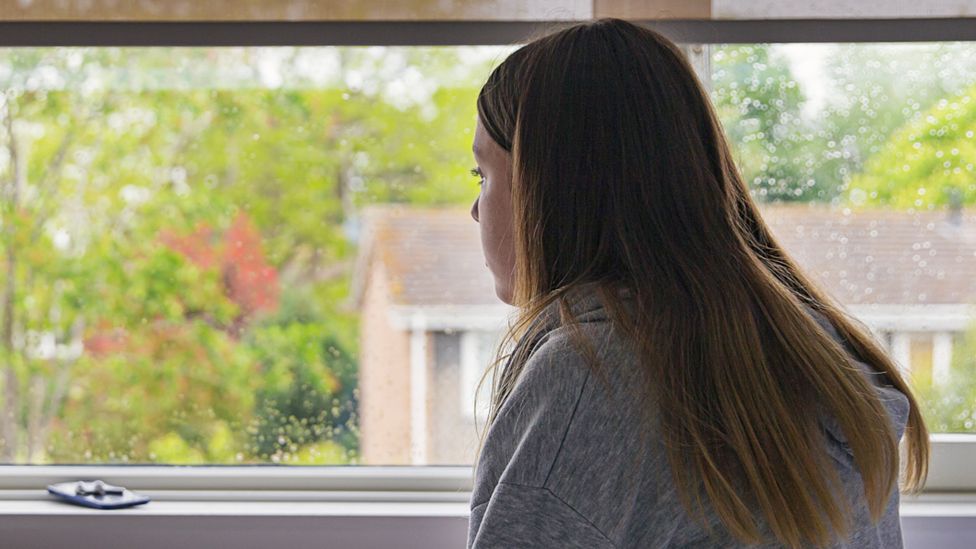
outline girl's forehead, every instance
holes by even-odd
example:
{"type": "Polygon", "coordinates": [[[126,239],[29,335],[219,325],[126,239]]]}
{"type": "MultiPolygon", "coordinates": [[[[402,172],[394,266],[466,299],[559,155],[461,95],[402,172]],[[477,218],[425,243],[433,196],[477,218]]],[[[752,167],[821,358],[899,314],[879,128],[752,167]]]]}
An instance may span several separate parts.
{"type": "Polygon", "coordinates": [[[476,124],[472,146],[472,151],[476,157],[486,159],[499,157],[500,154],[506,152],[492,138],[481,123],[479,118],[476,124]]]}
{"type": "Polygon", "coordinates": [[[479,126],[476,130],[472,145],[472,151],[475,156],[482,159],[488,155],[488,147],[490,139],[487,136],[483,129],[479,126]]]}

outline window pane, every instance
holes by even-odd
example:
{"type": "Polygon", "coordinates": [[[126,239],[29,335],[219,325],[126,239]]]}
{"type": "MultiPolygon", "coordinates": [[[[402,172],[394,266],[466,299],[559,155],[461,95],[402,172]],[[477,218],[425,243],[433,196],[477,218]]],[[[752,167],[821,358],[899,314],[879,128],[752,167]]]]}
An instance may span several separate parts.
{"type": "MultiPolygon", "coordinates": [[[[124,463],[467,464],[473,459],[486,395],[473,395],[510,310],[496,299],[468,207],[477,193],[470,150],[478,89],[492,67],[513,48],[34,48],[0,49],[0,297],[0,463],[124,463]]],[[[971,205],[976,199],[976,45],[946,43],[905,45],[743,45],[711,47],[711,91],[744,177],[780,240],[815,279],[870,327],[917,384],[933,431],[972,431],[976,398],[976,334],[971,311],[976,289],[976,218],[971,205]]]]}
{"type": "Polygon", "coordinates": [[[742,172],[774,233],[811,276],[875,333],[918,389],[932,431],[976,431],[976,330],[972,307],[976,298],[976,222],[976,137],[976,45],[969,43],[932,44],[859,44],[728,45],[712,47],[712,93],[742,172]]]}
{"type": "MultiPolygon", "coordinates": [[[[0,409],[0,463],[346,463],[399,464],[436,459],[410,440],[437,440],[423,431],[440,411],[433,383],[424,388],[436,357],[435,335],[462,327],[417,325],[413,310],[470,298],[493,305],[491,287],[474,286],[464,296],[438,286],[433,272],[411,272],[409,262],[385,263],[421,244],[410,235],[459,227],[465,237],[477,234],[476,224],[462,213],[477,194],[477,181],[470,175],[476,92],[492,64],[511,48],[416,48],[2,49],[0,57],[0,180],[2,187],[0,286],[0,409]],[[440,229],[434,221],[384,234],[383,223],[396,223],[421,207],[448,207],[440,229]],[[373,260],[357,265],[357,251],[374,250],[373,260]]],[[[476,281],[486,281],[477,241],[464,241],[476,281]]],[[[458,417],[462,392],[455,372],[450,417],[458,417]]]]}

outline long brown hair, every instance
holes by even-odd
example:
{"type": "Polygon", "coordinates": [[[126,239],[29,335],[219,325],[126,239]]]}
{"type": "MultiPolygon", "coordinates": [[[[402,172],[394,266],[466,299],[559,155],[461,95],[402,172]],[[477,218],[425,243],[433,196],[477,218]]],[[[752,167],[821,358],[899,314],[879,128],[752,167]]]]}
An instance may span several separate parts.
{"type": "Polygon", "coordinates": [[[824,436],[813,409],[832,415],[848,440],[872,517],[879,520],[898,481],[898,440],[879,398],[843,348],[805,311],[807,307],[827,318],[856,355],[907,396],[911,407],[906,433],[906,490],[920,490],[927,472],[928,434],[914,396],[892,361],[862,326],[851,319],[800,270],[768,230],[739,174],[710,101],[678,47],[649,29],[616,19],[603,19],[567,27],[539,38],[515,51],[491,73],[478,98],[478,114],[489,136],[512,154],[516,304],[519,312],[506,337],[511,353],[495,362],[489,426],[513,388],[528,357],[539,316],[556,305],[562,323],[572,325],[568,294],[584,285],[596,286],[614,324],[635,344],[652,406],[643,416],[656,416],[682,502],[700,517],[706,500],[731,534],[743,542],[761,542],[760,519],[780,542],[794,547],[806,543],[823,544],[849,532],[847,502],[826,452],[824,436]],[[635,307],[627,309],[618,289],[629,288],[635,307]]]}

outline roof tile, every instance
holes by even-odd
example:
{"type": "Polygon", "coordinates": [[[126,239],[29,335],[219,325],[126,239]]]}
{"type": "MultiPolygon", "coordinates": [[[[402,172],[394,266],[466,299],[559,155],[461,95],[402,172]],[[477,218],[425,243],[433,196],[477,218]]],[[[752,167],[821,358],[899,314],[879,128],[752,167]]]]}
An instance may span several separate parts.
{"type": "MultiPolygon", "coordinates": [[[[764,205],[763,216],[780,242],[814,280],[819,280],[828,292],[844,304],[955,304],[976,302],[976,212],[963,212],[959,223],[950,223],[944,211],[913,212],[882,210],[852,211],[818,205],[764,205]]],[[[402,305],[489,305],[499,303],[482,253],[478,227],[466,210],[399,207],[374,209],[367,218],[367,231],[372,231],[372,258],[383,260],[396,290],[393,301],[402,305]]]]}

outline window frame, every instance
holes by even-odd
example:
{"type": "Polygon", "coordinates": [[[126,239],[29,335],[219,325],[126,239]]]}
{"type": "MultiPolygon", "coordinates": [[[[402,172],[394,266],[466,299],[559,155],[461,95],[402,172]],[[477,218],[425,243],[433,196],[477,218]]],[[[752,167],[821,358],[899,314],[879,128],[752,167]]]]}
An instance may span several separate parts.
{"type": "MultiPolygon", "coordinates": [[[[433,503],[454,503],[466,500],[473,485],[472,466],[336,466],[262,465],[245,466],[203,465],[1,465],[0,470],[0,500],[36,497],[39,487],[86,478],[97,478],[148,494],[159,500],[248,501],[359,501],[433,503]]],[[[976,462],[976,434],[935,433],[931,437],[931,467],[924,493],[970,493],[976,491],[976,469],[970,465],[976,462]]]]}
{"type": "MultiPolygon", "coordinates": [[[[52,483],[96,477],[153,495],[158,499],[187,497],[212,501],[257,501],[262,498],[289,501],[307,498],[376,501],[389,497],[396,501],[455,501],[471,490],[471,466],[259,466],[71,465],[0,465],[0,500],[36,498],[38,488],[52,483]]],[[[0,47],[63,46],[355,46],[512,45],[523,41],[556,21],[468,21],[274,22],[44,22],[0,21],[0,47]]],[[[634,21],[660,31],[693,52],[695,45],[727,43],[784,43],[976,41],[976,17],[960,18],[716,20],[640,20],[634,21]]],[[[932,465],[925,493],[976,492],[976,469],[969,466],[976,461],[976,434],[939,434],[932,434],[932,465]]]]}
{"type": "Polygon", "coordinates": [[[0,469],[0,494],[7,492],[7,496],[25,493],[35,494],[38,488],[57,483],[97,477],[111,484],[120,484],[134,491],[147,493],[157,499],[199,499],[211,501],[307,501],[313,493],[315,501],[456,502],[472,488],[472,466],[303,466],[275,465],[232,466],[216,465],[2,465],[0,469]]]}
{"type": "MultiPolygon", "coordinates": [[[[566,20],[479,21],[475,20],[441,21],[141,21],[110,22],[104,21],[5,21],[0,18],[0,47],[51,46],[358,46],[511,45],[536,35],[550,24],[565,24],[566,20]]],[[[976,17],[935,18],[791,19],[745,20],[636,19],[632,21],[659,31],[678,43],[695,44],[746,43],[787,43],[976,41],[976,17]]]]}

